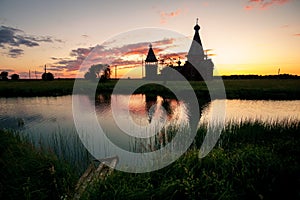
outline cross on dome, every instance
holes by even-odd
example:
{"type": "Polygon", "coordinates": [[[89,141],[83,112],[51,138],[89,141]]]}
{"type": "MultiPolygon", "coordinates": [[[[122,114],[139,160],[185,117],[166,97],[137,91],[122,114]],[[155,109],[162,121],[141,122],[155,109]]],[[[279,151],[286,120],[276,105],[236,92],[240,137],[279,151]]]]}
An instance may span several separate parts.
{"type": "Polygon", "coordinates": [[[194,30],[197,31],[201,30],[200,29],[200,26],[198,24],[198,18],[196,18],[196,25],[194,26],[194,30]]]}

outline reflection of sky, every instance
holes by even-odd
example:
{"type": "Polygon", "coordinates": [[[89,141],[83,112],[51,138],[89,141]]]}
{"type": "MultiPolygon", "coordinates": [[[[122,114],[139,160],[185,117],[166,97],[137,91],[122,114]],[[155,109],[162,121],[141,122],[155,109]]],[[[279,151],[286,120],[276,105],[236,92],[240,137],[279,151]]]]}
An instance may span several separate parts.
{"type": "MultiPolygon", "coordinates": [[[[134,126],[135,124],[149,131],[149,135],[160,132],[158,127],[163,125],[167,126],[174,125],[186,124],[187,120],[187,114],[181,111],[182,103],[170,99],[166,100],[168,102],[170,111],[166,111],[167,115],[165,125],[163,120],[161,117],[163,112],[163,99],[159,97],[146,102],[146,95],[132,95],[128,105],[126,100],[128,96],[126,95],[115,95],[111,97],[111,101],[116,105],[116,112],[121,116],[118,116],[118,121],[121,127],[127,126],[125,127],[130,130],[130,134],[134,135],[136,131],[141,131],[134,126]],[[129,108],[129,116],[125,113],[127,108],[129,108]]],[[[106,104],[96,104],[96,112],[98,117],[98,121],[106,134],[113,142],[119,146],[124,145],[124,141],[129,141],[133,139],[130,136],[119,129],[112,114],[110,107],[106,104]]]]}
{"type": "MultiPolygon", "coordinates": [[[[71,96],[64,96],[62,97],[45,97],[23,98],[0,98],[0,128],[18,128],[18,120],[24,121],[24,128],[32,130],[40,129],[48,132],[55,131],[56,127],[67,128],[74,128],[72,112],[72,105],[71,96]]],[[[272,101],[230,100],[226,100],[226,121],[253,120],[257,119],[263,121],[291,119],[300,120],[300,101],[272,101]]],[[[157,103],[162,106],[163,100],[160,96],[155,100],[146,102],[146,95],[135,95],[130,98],[130,115],[133,120],[141,125],[149,123],[148,119],[149,115],[148,110],[151,106],[157,103]]],[[[124,99],[127,95],[117,95],[112,98],[108,96],[99,96],[96,102],[96,110],[99,120],[103,120],[104,124],[111,125],[112,117],[110,110],[110,105],[111,99],[118,102],[119,108],[121,110],[126,107],[124,99]]],[[[170,111],[168,111],[168,121],[179,121],[186,120],[182,115],[187,116],[186,108],[184,103],[169,99],[167,99],[170,111]]],[[[201,120],[202,123],[207,120],[210,114],[212,108],[218,101],[214,101],[208,104],[203,108],[201,120]]],[[[91,100],[89,97],[82,99],[84,104],[90,104],[91,100]]]]}
{"type": "Polygon", "coordinates": [[[24,124],[24,128],[28,131],[39,132],[46,132],[50,133],[55,132],[58,127],[72,128],[72,114],[71,107],[70,96],[65,96],[63,97],[45,97],[23,98],[16,98],[0,99],[0,110],[1,128],[10,128],[14,129],[21,125],[19,123],[21,120],[24,124]]]}
{"type": "MultiPolygon", "coordinates": [[[[288,101],[279,101],[257,100],[226,100],[226,123],[235,122],[247,121],[248,120],[252,121],[256,120],[264,122],[269,122],[289,120],[295,120],[300,121],[300,100],[288,101]]],[[[218,100],[215,100],[204,107],[201,118],[200,123],[205,123],[211,116],[211,110],[218,105],[218,100]]]]}
{"type": "MultiPolygon", "coordinates": [[[[54,133],[75,132],[75,129],[72,112],[72,96],[65,96],[61,97],[45,97],[23,98],[0,98],[0,129],[4,128],[17,130],[38,136],[41,134],[46,135],[50,135],[54,133]],[[25,125],[19,123],[20,119],[25,125]]],[[[300,120],[300,101],[263,101],[241,100],[226,100],[226,122],[239,122],[243,120],[257,120],[267,122],[286,120],[300,120]]],[[[167,118],[166,126],[188,122],[189,111],[184,103],[176,100],[166,99],[164,104],[162,97],[158,97],[146,102],[146,95],[135,95],[130,98],[130,116],[133,120],[132,121],[142,126],[150,125],[149,114],[152,114],[153,120],[157,120],[154,124],[160,122],[159,114],[161,113],[162,109],[161,105],[167,105],[167,118]],[[156,108],[152,110],[150,108],[156,103],[156,108]]],[[[127,106],[125,101],[126,95],[105,96],[101,95],[97,97],[95,110],[97,115],[98,121],[109,139],[118,146],[126,149],[132,142],[132,137],[122,132],[115,123],[112,115],[110,105],[111,101],[116,101],[120,112],[127,106]]],[[[211,115],[213,107],[215,109],[218,104],[218,99],[206,105],[203,109],[200,124],[205,123],[211,115]]],[[[81,103],[86,106],[92,107],[91,101],[91,97],[85,96],[81,96],[81,103]]],[[[128,116],[121,116],[125,123],[129,122],[128,116]]],[[[82,110],[82,116],[91,114],[82,110]]],[[[87,127],[90,125],[87,123],[87,127]]]]}

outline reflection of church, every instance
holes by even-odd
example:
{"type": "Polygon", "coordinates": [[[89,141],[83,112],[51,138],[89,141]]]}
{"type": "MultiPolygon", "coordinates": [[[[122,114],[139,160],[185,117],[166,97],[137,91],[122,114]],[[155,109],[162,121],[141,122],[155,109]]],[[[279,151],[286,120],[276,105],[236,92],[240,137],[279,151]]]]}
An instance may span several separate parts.
{"type": "Polygon", "coordinates": [[[149,49],[147,57],[145,61],[145,79],[152,80],[162,79],[165,80],[176,80],[180,79],[177,72],[184,76],[188,80],[209,80],[213,78],[213,69],[214,65],[211,59],[208,58],[207,54],[205,54],[203,48],[199,33],[200,27],[198,24],[198,18],[197,22],[194,28],[195,32],[192,43],[187,56],[187,60],[183,66],[182,66],[180,61],[177,62],[178,66],[172,66],[164,67],[161,71],[160,75],[157,74],[158,66],[158,61],[155,55],[151,44],[149,45],[149,49]]]}

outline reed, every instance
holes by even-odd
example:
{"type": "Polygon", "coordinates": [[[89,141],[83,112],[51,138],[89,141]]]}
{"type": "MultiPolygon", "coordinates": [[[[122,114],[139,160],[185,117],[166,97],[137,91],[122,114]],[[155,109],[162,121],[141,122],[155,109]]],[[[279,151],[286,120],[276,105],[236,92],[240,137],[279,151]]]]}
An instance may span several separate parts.
{"type": "Polygon", "coordinates": [[[201,126],[198,131],[194,146],[179,159],[172,164],[160,170],[149,173],[139,174],[132,174],[116,171],[104,181],[100,181],[88,189],[90,199],[95,199],[195,199],[272,199],[277,198],[296,199],[300,197],[299,189],[300,179],[299,173],[300,169],[300,122],[287,120],[271,124],[267,124],[259,121],[251,122],[242,122],[238,124],[231,123],[225,127],[219,140],[217,146],[205,157],[199,160],[198,151],[206,132],[206,126],[201,126]]]}
{"type": "MultiPolygon", "coordinates": [[[[245,121],[238,123],[229,123],[224,129],[216,146],[206,157],[199,159],[198,152],[206,133],[206,125],[200,125],[194,143],[188,151],[172,164],[162,169],[150,173],[134,174],[116,171],[104,181],[99,180],[96,184],[91,185],[86,192],[89,195],[83,195],[82,199],[126,199],[237,199],[300,199],[299,187],[300,181],[300,121],[284,120],[267,123],[256,121],[245,121]]],[[[75,179],[79,178],[78,171],[73,167],[80,162],[87,163],[90,157],[86,155],[86,150],[80,146],[81,142],[70,131],[68,135],[64,129],[50,136],[52,142],[44,144],[38,142],[34,145],[24,141],[34,141],[27,137],[5,131],[0,131],[0,147],[1,157],[0,161],[1,189],[1,199],[14,199],[19,198],[36,199],[69,198],[74,191],[75,179]],[[70,157],[75,158],[73,162],[70,157]]],[[[177,127],[170,127],[168,136],[163,135],[157,137],[165,138],[165,143],[169,142],[177,131],[177,127]]],[[[159,144],[165,145],[163,141],[159,144]]]]}
{"type": "Polygon", "coordinates": [[[39,150],[18,135],[7,131],[0,131],[0,150],[1,154],[0,161],[0,174],[1,178],[0,197],[2,199],[61,199],[69,197],[72,195],[77,178],[76,172],[75,172],[73,167],[64,161],[57,158],[57,156],[48,152],[39,150]]]}

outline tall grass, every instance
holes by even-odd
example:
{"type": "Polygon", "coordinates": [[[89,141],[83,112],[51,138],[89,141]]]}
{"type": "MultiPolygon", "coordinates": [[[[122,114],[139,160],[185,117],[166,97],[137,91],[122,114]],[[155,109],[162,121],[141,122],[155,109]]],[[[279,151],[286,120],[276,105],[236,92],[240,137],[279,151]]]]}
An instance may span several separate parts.
{"type": "Polygon", "coordinates": [[[38,150],[31,144],[26,142],[17,134],[5,131],[0,131],[0,150],[1,154],[0,161],[0,199],[61,199],[71,197],[73,192],[77,177],[76,173],[72,167],[67,163],[57,158],[55,155],[45,151],[38,150]]]}
{"type": "Polygon", "coordinates": [[[199,159],[198,152],[206,132],[206,126],[201,126],[198,131],[194,146],[179,159],[172,164],[162,169],[150,173],[138,174],[132,174],[116,171],[104,181],[100,181],[95,185],[89,188],[89,198],[94,199],[210,199],[300,199],[300,193],[300,152],[300,122],[294,121],[284,121],[271,124],[267,124],[258,121],[254,122],[243,122],[239,124],[230,124],[226,126],[217,145],[206,157],[199,159]]]}
{"type": "Polygon", "coordinates": [[[41,151],[49,152],[57,156],[59,159],[69,163],[74,169],[77,173],[78,176],[83,173],[94,158],[93,157],[84,146],[81,140],[75,130],[74,131],[70,130],[58,129],[58,131],[48,134],[41,133],[37,134],[30,134],[22,135],[24,141],[28,141],[41,151]]]}
{"type": "MultiPolygon", "coordinates": [[[[194,143],[188,151],[175,162],[164,168],[150,173],[134,174],[116,171],[104,181],[99,180],[97,184],[90,186],[82,198],[96,199],[203,199],[300,199],[300,193],[299,187],[300,183],[300,122],[287,120],[269,124],[258,121],[235,123],[228,124],[224,129],[216,146],[206,157],[199,159],[198,152],[206,132],[206,125],[200,126],[194,143]]],[[[34,146],[25,142],[17,135],[1,131],[0,146],[1,157],[0,161],[1,189],[1,199],[41,199],[62,198],[71,196],[76,180],[80,175],[73,166],[86,162],[90,159],[82,145],[77,135],[72,133],[66,134],[64,130],[51,135],[48,144],[38,143],[34,146]],[[68,156],[75,158],[73,162],[68,156]],[[66,161],[73,163],[67,165],[66,161]]],[[[170,141],[177,129],[169,129],[171,135],[165,138],[165,143],[170,141]]],[[[158,140],[160,145],[164,145],[163,140],[158,140]]],[[[40,136],[40,140],[45,139],[40,136]]]]}

